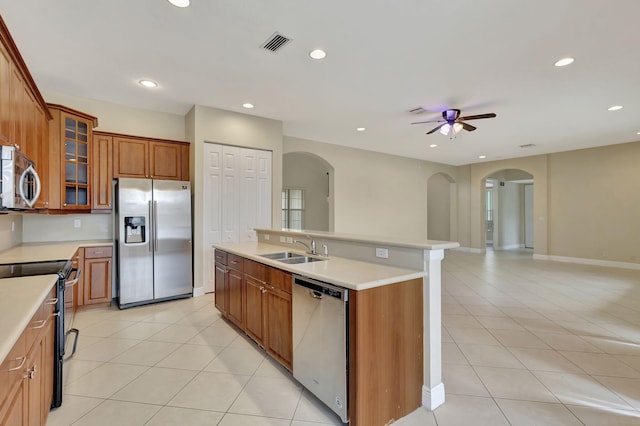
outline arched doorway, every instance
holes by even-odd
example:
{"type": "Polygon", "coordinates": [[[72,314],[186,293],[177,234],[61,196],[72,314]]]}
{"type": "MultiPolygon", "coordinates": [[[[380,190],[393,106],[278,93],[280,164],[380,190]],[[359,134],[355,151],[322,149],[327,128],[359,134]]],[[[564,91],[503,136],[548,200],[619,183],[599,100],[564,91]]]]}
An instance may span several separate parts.
{"type": "Polygon", "coordinates": [[[485,244],[497,250],[505,250],[525,248],[534,249],[533,194],[534,176],[526,171],[518,169],[504,169],[492,173],[484,178],[484,195],[483,212],[485,227],[485,244]]]}
{"type": "Polygon", "coordinates": [[[432,240],[451,241],[457,240],[457,210],[456,205],[457,195],[455,181],[452,177],[444,173],[436,173],[429,178],[427,182],[427,231],[428,239],[432,240]]]}
{"type": "Polygon", "coordinates": [[[295,229],[302,229],[328,231],[334,231],[334,214],[333,167],[324,159],[314,154],[306,152],[291,152],[283,155],[283,204],[282,208],[283,226],[295,229]]]}

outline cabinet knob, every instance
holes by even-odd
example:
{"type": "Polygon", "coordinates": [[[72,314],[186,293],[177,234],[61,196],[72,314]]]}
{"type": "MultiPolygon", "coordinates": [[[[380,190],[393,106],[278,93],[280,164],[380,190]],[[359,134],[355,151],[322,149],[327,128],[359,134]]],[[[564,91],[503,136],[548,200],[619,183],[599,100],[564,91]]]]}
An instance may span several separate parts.
{"type": "Polygon", "coordinates": [[[63,207],[66,207],[67,205],[67,203],[65,203],[64,202],[63,207]]]}

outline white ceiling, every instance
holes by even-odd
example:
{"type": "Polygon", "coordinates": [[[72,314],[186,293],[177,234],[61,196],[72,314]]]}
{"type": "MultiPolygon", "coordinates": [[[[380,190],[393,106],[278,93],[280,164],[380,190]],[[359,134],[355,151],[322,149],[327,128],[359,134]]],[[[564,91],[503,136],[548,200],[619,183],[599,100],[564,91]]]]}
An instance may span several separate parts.
{"type": "Polygon", "coordinates": [[[0,0],[0,11],[40,89],[183,115],[195,104],[252,114],[282,121],[286,135],[456,165],[640,140],[640,26],[640,0],[548,0],[526,1],[502,0],[385,0],[192,0],[192,6],[181,10],[162,0],[0,0]],[[453,141],[441,134],[425,135],[435,124],[413,125],[409,122],[440,118],[439,111],[449,107],[460,108],[465,116],[495,111],[497,118],[469,122],[479,127],[474,133],[464,132],[453,141]],[[258,47],[276,31],[294,40],[275,54],[258,47]],[[329,52],[324,61],[312,61],[307,53],[318,46],[329,52]],[[573,65],[556,69],[552,63],[566,55],[577,58],[573,65]],[[136,84],[143,78],[155,79],[161,86],[151,91],[136,84]],[[417,106],[431,111],[418,116],[407,112],[417,106]],[[246,101],[257,106],[249,112],[240,106],[246,101]],[[618,104],[625,108],[611,113],[607,107],[618,104]],[[537,147],[524,149],[518,146],[532,143],[537,147]],[[368,128],[364,133],[354,131],[361,126],[368,128]]]}

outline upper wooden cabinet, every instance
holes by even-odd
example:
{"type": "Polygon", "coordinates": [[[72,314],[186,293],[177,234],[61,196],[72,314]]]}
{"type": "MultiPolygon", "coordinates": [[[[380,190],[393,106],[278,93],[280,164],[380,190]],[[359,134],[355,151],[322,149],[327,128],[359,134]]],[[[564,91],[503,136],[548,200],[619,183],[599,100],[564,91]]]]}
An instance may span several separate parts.
{"type": "Polygon", "coordinates": [[[93,127],[97,126],[97,118],[87,114],[59,105],[48,104],[49,110],[54,117],[49,126],[49,209],[73,210],[75,211],[90,210],[92,206],[91,201],[91,146],[93,127]]]}
{"type": "Polygon", "coordinates": [[[0,16],[0,144],[14,144],[30,158],[36,162],[36,170],[42,161],[39,157],[41,144],[47,144],[47,139],[42,139],[42,134],[37,132],[37,128],[42,125],[37,120],[48,120],[52,118],[46,109],[46,105],[13,40],[4,22],[0,16]],[[45,115],[39,115],[35,112],[38,108],[45,115]]]}
{"type": "Polygon", "coordinates": [[[113,176],[113,138],[111,135],[95,131],[93,135],[92,148],[92,211],[111,211],[113,202],[113,188],[112,184],[113,176]]]}
{"type": "Polygon", "coordinates": [[[135,178],[149,178],[171,180],[189,180],[189,144],[185,142],[171,141],[119,135],[115,135],[113,141],[113,172],[114,178],[122,177],[135,178]]]}

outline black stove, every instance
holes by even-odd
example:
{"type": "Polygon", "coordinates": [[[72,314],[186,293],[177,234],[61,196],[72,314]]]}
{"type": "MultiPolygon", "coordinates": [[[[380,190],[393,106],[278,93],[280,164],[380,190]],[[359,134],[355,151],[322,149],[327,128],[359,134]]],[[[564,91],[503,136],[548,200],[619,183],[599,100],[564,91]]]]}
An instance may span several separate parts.
{"type": "Polygon", "coordinates": [[[8,264],[0,264],[0,278],[9,278],[29,276],[56,274],[62,274],[66,276],[66,270],[71,268],[71,263],[67,260],[54,260],[56,261],[35,262],[8,264]]]}

